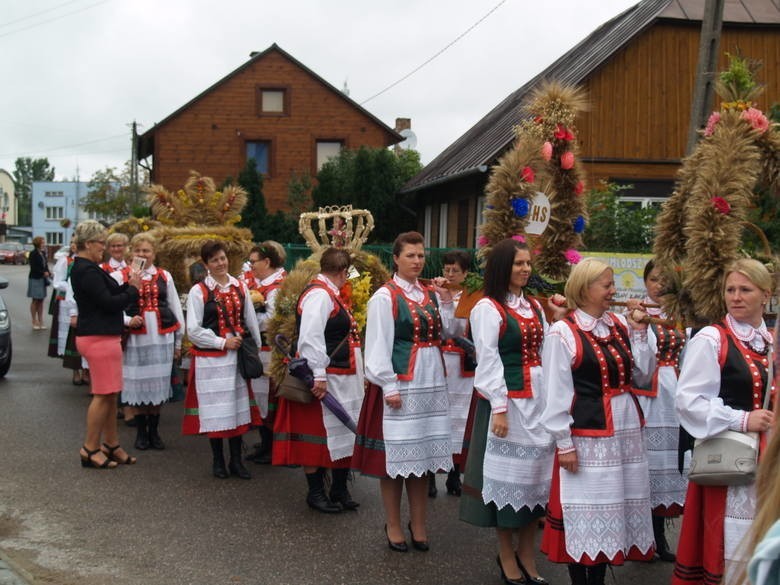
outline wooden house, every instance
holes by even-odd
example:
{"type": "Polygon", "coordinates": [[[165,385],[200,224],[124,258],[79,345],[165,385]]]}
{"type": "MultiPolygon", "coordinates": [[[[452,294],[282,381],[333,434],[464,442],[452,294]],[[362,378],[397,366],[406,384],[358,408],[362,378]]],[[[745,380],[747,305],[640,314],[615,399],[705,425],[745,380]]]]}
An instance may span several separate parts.
{"type": "Polygon", "coordinates": [[[227,177],[236,177],[250,157],[255,159],[258,169],[264,176],[263,190],[269,212],[286,208],[288,184],[292,175],[307,172],[313,177],[325,161],[343,148],[387,147],[402,141],[403,137],[376,117],[279,47],[275,43],[263,52],[253,53],[248,61],[139,136],[137,150],[139,161],[151,157],[151,181],[172,190],[181,188],[192,169],[214,178],[218,185],[227,177]]]}
{"type": "MultiPolygon", "coordinates": [[[[593,106],[577,123],[581,157],[590,187],[603,180],[635,187],[626,193],[628,201],[659,202],[672,193],[676,173],[685,152],[699,48],[700,29],[705,0],[644,0],[601,26],[542,72],[506,98],[425,167],[403,187],[403,193],[415,193],[420,229],[432,247],[474,246],[477,226],[481,223],[484,189],[491,166],[510,148],[514,138],[513,128],[519,120],[521,106],[528,93],[543,79],[555,79],[584,86],[593,106]]],[[[780,97],[780,4],[775,0],[726,0],[719,57],[721,70],[727,65],[727,53],[741,52],[742,56],[763,62],[758,78],[767,88],[757,106],[765,110],[780,97]]]]}

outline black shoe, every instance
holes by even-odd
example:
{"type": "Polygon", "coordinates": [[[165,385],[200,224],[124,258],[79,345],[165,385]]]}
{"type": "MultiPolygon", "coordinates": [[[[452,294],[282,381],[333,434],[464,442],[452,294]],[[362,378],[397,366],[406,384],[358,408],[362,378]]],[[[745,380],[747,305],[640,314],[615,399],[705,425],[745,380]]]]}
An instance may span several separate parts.
{"type": "Polygon", "coordinates": [[[654,536],[656,548],[656,555],[661,561],[668,562],[675,562],[676,558],[675,554],[671,552],[668,542],[665,537],[665,518],[657,515],[652,516],[654,536]]]}
{"type": "Polygon", "coordinates": [[[339,505],[335,504],[328,499],[323,489],[315,489],[308,492],[306,500],[308,506],[313,509],[323,513],[332,514],[341,512],[341,508],[339,505]]]}
{"type": "Polygon", "coordinates": [[[425,552],[429,551],[428,541],[419,541],[415,539],[414,534],[412,530],[411,521],[408,524],[408,529],[410,533],[412,545],[416,550],[420,551],[425,552]]]}
{"type": "Polygon", "coordinates": [[[501,562],[500,555],[497,555],[496,560],[500,570],[500,575],[503,582],[508,585],[521,585],[526,583],[524,579],[511,579],[507,577],[505,573],[501,562]]]}
{"type": "Polygon", "coordinates": [[[348,490],[337,492],[332,489],[329,496],[332,503],[339,505],[344,510],[356,511],[360,504],[352,499],[351,495],[348,490]]]}
{"type": "Polygon", "coordinates": [[[249,471],[244,466],[242,462],[242,447],[243,445],[241,436],[229,438],[230,461],[229,459],[228,469],[231,475],[235,475],[242,479],[248,480],[252,477],[249,471]]]}
{"type": "Polygon", "coordinates": [[[159,414],[147,416],[149,444],[152,449],[159,450],[165,450],[165,445],[158,433],[158,427],[160,418],[159,414]]]}
{"type": "Polygon", "coordinates": [[[256,464],[271,464],[272,460],[270,451],[267,451],[258,443],[255,447],[254,451],[245,457],[245,461],[250,461],[256,464]]]}
{"type": "Polygon", "coordinates": [[[212,438],[209,440],[212,451],[213,458],[212,471],[213,476],[220,479],[224,479],[228,478],[228,472],[226,468],[223,453],[223,443],[222,439],[212,438]]]}
{"type": "Polygon", "coordinates": [[[406,541],[398,542],[394,542],[390,540],[387,530],[387,525],[385,524],[384,528],[389,548],[395,552],[408,552],[408,546],[406,541]]]}
{"type": "Polygon", "coordinates": [[[148,428],[147,415],[141,414],[137,414],[135,418],[136,424],[136,438],[134,443],[134,447],[139,450],[147,450],[150,446],[148,428]]]}
{"type": "Polygon", "coordinates": [[[455,496],[460,498],[462,491],[462,485],[459,471],[452,469],[448,474],[447,479],[445,485],[447,490],[447,494],[455,496]]]}
{"type": "Polygon", "coordinates": [[[549,582],[541,576],[531,577],[529,573],[520,560],[520,559],[516,552],[515,555],[516,561],[520,570],[524,576],[524,580],[528,583],[534,583],[538,585],[549,585],[549,582]]]}
{"type": "Polygon", "coordinates": [[[436,484],[436,474],[432,472],[428,472],[428,497],[432,498],[436,497],[438,492],[436,484]]]}

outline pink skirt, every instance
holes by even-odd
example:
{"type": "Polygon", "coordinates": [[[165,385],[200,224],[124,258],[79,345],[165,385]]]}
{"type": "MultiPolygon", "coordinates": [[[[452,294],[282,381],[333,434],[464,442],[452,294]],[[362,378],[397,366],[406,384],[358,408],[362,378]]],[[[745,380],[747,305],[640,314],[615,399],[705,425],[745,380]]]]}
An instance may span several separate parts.
{"type": "Polygon", "coordinates": [[[123,388],[122,368],[123,362],[123,355],[121,345],[121,336],[76,336],[76,345],[78,352],[88,361],[91,380],[91,393],[104,395],[121,392],[123,388]]]}

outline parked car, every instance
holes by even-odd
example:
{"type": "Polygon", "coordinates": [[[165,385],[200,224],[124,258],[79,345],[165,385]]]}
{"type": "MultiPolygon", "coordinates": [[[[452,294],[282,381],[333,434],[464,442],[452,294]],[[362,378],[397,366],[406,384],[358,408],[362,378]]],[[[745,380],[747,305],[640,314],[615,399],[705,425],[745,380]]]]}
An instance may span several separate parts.
{"type": "MultiPolygon", "coordinates": [[[[1,295],[0,298],[0,377],[5,376],[10,367],[12,356],[11,327],[11,321],[9,312],[1,295]]],[[[4,289],[8,287],[9,282],[6,278],[0,277],[0,289],[4,289]]]]}
{"type": "Polygon", "coordinates": [[[7,264],[26,264],[26,257],[23,245],[17,242],[6,242],[4,243],[0,243],[0,262],[7,264]]]}

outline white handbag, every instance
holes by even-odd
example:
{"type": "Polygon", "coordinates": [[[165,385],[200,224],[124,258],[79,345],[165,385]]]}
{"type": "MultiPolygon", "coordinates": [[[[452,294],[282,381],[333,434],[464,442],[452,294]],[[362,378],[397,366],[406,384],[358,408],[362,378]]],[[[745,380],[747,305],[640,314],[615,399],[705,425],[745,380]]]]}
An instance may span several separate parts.
{"type": "MultiPolygon", "coordinates": [[[[758,455],[759,433],[731,431],[727,430],[708,438],[695,440],[688,479],[696,484],[708,486],[724,486],[747,485],[755,481],[758,464],[758,455]]],[[[767,383],[763,406],[764,410],[768,407],[773,375],[773,357],[770,345],[768,356],[767,383]]]]}

